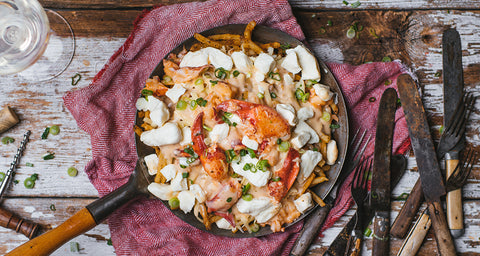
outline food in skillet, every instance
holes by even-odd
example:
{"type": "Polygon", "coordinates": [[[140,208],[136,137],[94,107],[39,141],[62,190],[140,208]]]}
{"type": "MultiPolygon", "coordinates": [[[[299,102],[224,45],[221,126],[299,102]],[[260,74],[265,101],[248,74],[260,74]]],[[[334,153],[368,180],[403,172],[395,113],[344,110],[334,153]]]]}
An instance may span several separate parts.
{"type": "Polygon", "coordinates": [[[196,33],[195,38],[201,42],[177,54],[170,54],[163,62],[165,76],[148,79],[136,106],[144,123],[135,129],[142,142],[155,148],[156,153],[144,157],[150,174],[155,175],[155,182],[147,186],[150,192],[161,199],[168,201],[171,208],[193,213],[209,230],[213,222],[220,228],[243,232],[257,232],[260,226],[270,225],[273,232],[282,231],[284,224],[291,223],[316,203],[323,204],[322,200],[308,188],[328,180],[325,174],[336,161],[338,152],[336,143],[331,136],[332,129],[338,125],[336,97],[327,86],[320,84],[320,74],[318,64],[314,56],[302,46],[291,48],[278,43],[258,44],[251,41],[251,33],[256,24],[252,22],[247,25],[244,35],[223,34],[206,37],[196,33]]]}

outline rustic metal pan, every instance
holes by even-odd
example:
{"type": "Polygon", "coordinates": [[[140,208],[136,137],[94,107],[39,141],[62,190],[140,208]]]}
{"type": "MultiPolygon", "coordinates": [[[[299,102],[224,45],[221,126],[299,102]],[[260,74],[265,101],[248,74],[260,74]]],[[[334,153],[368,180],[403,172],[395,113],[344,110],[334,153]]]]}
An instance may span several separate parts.
{"type": "MultiPolygon", "coordinates": [[[[78,212],[56,228],[38,237],[23,244],[6,255],[48,255],[71,239],[91,229],[103,221],[115,210],[142,195],[148,195],[147,187],[153,180],[154,176],[149,175],[144,159],[145,156],[155,152],[152,148],[147,146],[139,140],[139,136],[135,135],[138,158],[137,165],[128,182],[104,197],[93,202],[78,212]]],[[[321,83],[327,85],[336,93],[338,102],[340,128],[335,131],[333,136],[337,143],[339,151],[337,162],[328,173],[329,181],[316,186],[312,190],[324,199],[332,188],[343,166],[347,149],[349,128],[346,107],[341,90],[332,74],[324,63],[319,61],[322,77],[321,83]]],[[[253,40],[262,43],[275,41],[290,44],[294,47],[303,43],[289,35],[274,29],[262,26],[256,26],[252,36],[253,40]]],[[[245,233],[239,232],[233,233],[229,230],[219,229],[213,224],[212,229],[207,231],[217,235],[232,237],[257,237],[272,233],[269,227],[264,227],[255,233],[245,233]]],[[[218,27],[201,33],[207,35],[226,33],[237,34],[242,34],[246,25],[229,25],[218,27]]],[[[174,214],[184,221],[202,230],[206,230],[204,225],[196,219],[192,213],[186,214],[179,210],[171,210],[174,214]]],[[[188,48],[197,41],[191,37],[171,52],[180,53],[184,46],[188,48]]],[[[150,76],[163,76],[163,66],[162,61],[150,76]]],[[[292,225],[310,213],[313,209],[300,216],[295,222],[286,226],[292,225]]],[[[140,125],[142,121],[137,114],[136,124],[140,125]]],[[[168,208],[168,202],[164,202],[168,208]]]]}
{"type": "MultiPolygon", "coordinates": [[[[349,131],[347,111],[342,92],[333,75],[328,68],[322,61],[318,60],[321,71],[321,83],[329,86],[337,96],[339,112],[338,116],[340,127],[334,131],[333,137],[336,141],[339,150],[337,163],[331,167],[327,174],[329,181],[318,185],[312,189],[319,196],[324,199],[332,188],[342,168],[347,150],[349,131]]],[[[269,27],[258,25],[253,31],[252,36],[252,40],[260,43],[279,42],[283,44],[289,44],[293,47],[304,44],[295,38],[281,31],[269,27]]],[[[262,236],[272,233],[269,227],[261,228],[257,233],[245,233],[239,232],[233,233],[229,230],[221,229],[217,228],[216,225],[212,225],[211,233],[224,236],[233,237],[245,237],[262,236]]],[[[217,34],[243,34],[246,24],[235,24],[218,27],[202,32],[202,35],[207,36],[217,34]]],[[[184,214],[182,210],[171,210],[175,215],[186,222],[202,230],[205,230],[203,223],[199,222],[192,213],[188,214],[184,214]]],[[[169,53],[173,53],[177,54],[184,49],[189,49],[192,45],[198,41],[192,37],[188,39],[169,53]]],[[[163,77],[164,73],[163,68],[163,62],[160,62],[150,76],[152,78],[155,76],[163,77]]],[[[300,220],[311,212],[311,210],[301,215],[295,222],[286,225],[290,226],[300,220]]],[[[143,158],[142,151],[137,150],[139,154],[139,158],[143,158]]],[[[137,125],[141,124],[142,120],[137,119],[137,125]]],[[[163,201],[168,208],[168,201],[163,201]]]]}

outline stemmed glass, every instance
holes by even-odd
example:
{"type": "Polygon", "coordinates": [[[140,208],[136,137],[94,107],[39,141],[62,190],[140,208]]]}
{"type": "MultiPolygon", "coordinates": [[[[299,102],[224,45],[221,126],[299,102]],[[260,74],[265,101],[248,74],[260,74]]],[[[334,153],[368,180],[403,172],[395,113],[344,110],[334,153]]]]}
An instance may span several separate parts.
{"type": "Polygon", "coordinates": [[[61,74],[69,65],[73,57],[75,46],[74,36],[71,28],[67,21],[59,14],[52,10],[44,9],[37,0],[0,0],[0,75],[10,75],[15,74],[30,81],[42,81],[49,80],[61,74]]]}

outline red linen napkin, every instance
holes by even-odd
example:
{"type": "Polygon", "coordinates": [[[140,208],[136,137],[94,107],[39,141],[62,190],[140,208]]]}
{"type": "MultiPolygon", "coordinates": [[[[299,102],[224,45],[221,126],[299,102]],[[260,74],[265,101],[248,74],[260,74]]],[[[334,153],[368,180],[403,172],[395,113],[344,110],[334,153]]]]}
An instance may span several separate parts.
{"type": "MultiPolygon", "coordinates": [[[[258,23],[282,30],[301,40],[305,37],[296,21],[286,0],[239,0],[233,1],[211,0],[209,1],[163,6],[143,13],[137,20],[133,31],[124,44],[111,58],[106,65],[96,76],[91,85],[85,88],[67,93],[64,97],[65,104],[76,120],[79,127],[91,135],[93,158],[84,169],[101,197],[124,184],[134,169],[137,158],[132,128],[135,118],[135,103],[150,73],[166,54],[183,41],[194,34],[220,25],[245,23],[254,20],[258,23]]],[[[283,232],[259,238],[250,238],[236,239],[216,236],[199,230],[185,223],[172,214],[159,200],[142,199],[132,203],[114,212],[108,219],[115,251],[119,255],[288,255],[297,233],[301,227],[301,223],[295,225],[283,232]]],[[[354,67],[337,64],[329,64],[345,92],[347,101],[351,109],[350,115],[352,129],[361,126],[367,128],[374,134],[374,122],[378,101],[369,104],[368,100],[372,95],[380,99],[381,92],[387,87],[383,84],[386,79],[392,80],[394,85],[396,76],[403,72],[400,63],[375,63],[354,67]]],[[[404,119],[402,118],[397,125],[395,147],[405,142],[408,134],[404,119]],[[403,126],[398,137],[398,126],[403,126]]],[[[370,148],[367,153],[373,153],[370,148]]]]}

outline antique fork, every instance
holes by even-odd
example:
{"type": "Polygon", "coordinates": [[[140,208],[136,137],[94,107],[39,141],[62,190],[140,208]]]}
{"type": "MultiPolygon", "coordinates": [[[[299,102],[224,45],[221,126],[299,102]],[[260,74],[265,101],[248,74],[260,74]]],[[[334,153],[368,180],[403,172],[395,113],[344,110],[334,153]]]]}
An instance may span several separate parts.
{"type": "Polygon", "coordinates": [[[316,237],[322,225],[330,210],[333,206],[339,189],[342,186],[343,182],[355,168],[358,164],[371,138],[371,135],[365,138],[367,131],[363,131],[357,130],[355,134],[351,140],[348,148],[348,152],[345,163],[333,188],[324,200],[326,204],[324,207],[318,207],[308,216],[306,218],[304,226],[293,247],[290,253],[291,256],[297,256],[304,255],[307,251],[310,245],[316,237]]]}
{"type": "Polygon", "coordinates": [[[462,101],[455,110],[454,117],[445,128],[445,129],[441,136],[440,141],[438,145],[437,154],[438,159],[442,158],[444,154],[454,147],[460,140],[465,131],[466,127],[466,123],[470,115],[472,110],[475,103],[476,98],[469,92],[464,95],[463,103],[462,101]]]}
{"type": "Polygon", "coordinates": [[[465,184],[468,177],[472,169],[474,164],[478,161],[477,154],[478,153],[472,150],[470,148],[466,153],[464,158],[463,161],[460,161],[446,182],[446,191],[450,191],[455,190],[460,188],[465,184]]]}
{"type": "Polygon", "coordinates": [[[357,209],[355,214],[356,222],[352,233],[351,242],[349,245],[353,242],[353,248],[351,256],[356,256],[360,254],[361,247],[361,243],[363,236],[363,232],[362,232],[367,213],[364,204],[366,198],[368,194],[368,180],[371,173],[372,163],[372,159],[368,160],[364,158],[358,165],[355,171],[353,179],[351,185],[351,193],[354,200],[357,206],[357,209]]]}

